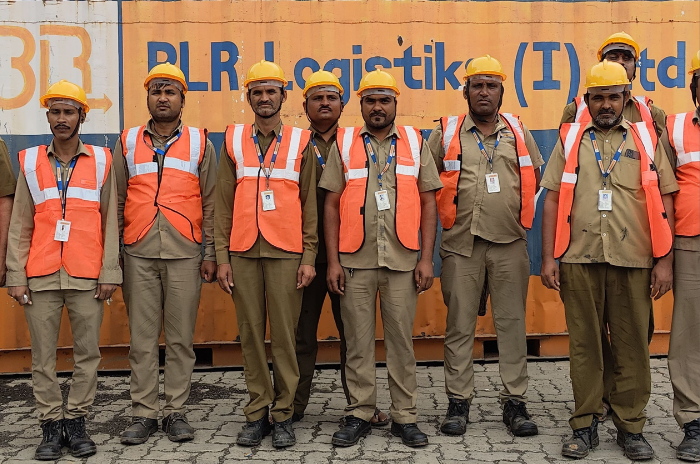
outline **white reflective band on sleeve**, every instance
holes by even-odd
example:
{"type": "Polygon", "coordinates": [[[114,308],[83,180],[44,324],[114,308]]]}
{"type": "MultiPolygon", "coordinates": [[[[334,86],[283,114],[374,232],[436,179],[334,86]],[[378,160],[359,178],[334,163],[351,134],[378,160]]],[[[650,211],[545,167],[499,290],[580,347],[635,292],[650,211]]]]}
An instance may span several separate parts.
{"type": "Polygon", "coordinates": [[[673,127],[672,140],[677,156],[677,167],[680,166],[679,161],[684,157],[685,153],[684,136],[684,132],[686,113],[676,114],[675,122],[673,127]]]}
{"type": "Polygon", "coordinates": [[[700,162],[700,151],[696,151],[694,152],[685,152],[681,157],[680,154],[677,158],[677,167],[680,167],[686,164],[693,162],[700,162]]]}
{"type": "Polygon", "coordinates": [[[349,169],[345,174],[345,179],[346,181],[366,178],[368,177],[368,169],[366,168],[362,168],[360,169],[349,169]]]}
{"type": "Polygon", "coordinates": [[[105,178],[106,162],[106,153],[103,147],[95,146],[91,146],[93,147],[96,165],[96,174],[97,186],[98,192],[103,186],[105,178]]]}
{"type": "Polygon", "coordinates": [[[572,150],[573,146],[576,142],[576,140],[581,124],[579,123],[571,123],[569,130],[564,141],[564,151],[565,159],[568,160],[572,150]]]}
{"type": "Polygon", "coordinates": [[[403,172],[403,168],[408,168],[408,166],[402,165],[397,164],[397,168],[396,172],[401,174],[412,175],[417,178],[419,174],[420,168],[420,156],[421,146],[415,129],[411,126],[404,126],[404,129],[407,135],[407,139],[409,143],[410,148],[413,161],[413,167],[412,172],[409,171],[403,172]],[[400,171],[399,166],[403,167],[400,171]]]}
{"type": "Polygon", "coordinates": [[[528,153],[527,155],[519,156],[518,158],[519,164],[521,167],[526,166],[532,166],[532,161],[528,153]]]}
{"type": "Polygon", "coordinates": [[[231,145],[233,153],[236,166],[236,174],[237,178],[241,178],[245,176],[244,169],[244,160],[242,148],[242,139],[244,128],[244,124],[235,124],[232,136],[231,145]]]}
{"type": "Polygon", "coordinates": [[[59,198],[59,193],[57,187],[50,187],[41,191],[36,172],[37,167],[38,151],[39,147],[33,147],[25,150],[24,166],[25,178],[35,206],[43,203],[47,200],[59,198]]]}
{"type": "Polygon", "coordinates": [[[450,145],[455,134],[458,121],[459,117],[457,115],[448,117],[446,126],[443,133],[443,149],[446,154],[450,145]]]}
{"type": "Polygon", "coordinates": [[[563,183],[576,184],[577,180],[577,174],[573,173],[563,172],[561,182],[563,183]]]}
{"type": "Polygon", "coordinates": [[[447,172],[454,171],[460,171],[461,167],[461,162],[458,160],[443,160],[443,171],[447,172]]]}
{"type": "MultiPolygon", "coordinates": [[[[295,127],[292,130],[287,157],[285,170],[293,172],[295,171],[295,165],[300,153],[300,140],[302,133],[302,129],[295,127]]],[[[273,173],[278,169],[274,169],[273,173]]]]}
{"type": "Polygon", "coordinates": [[[135,168],[134,153],[135,155],[136,141],[137,137],[140,127],[135,127],[128,130],[126,138],[126,147],[124,147],[126,150],[126,159],[130,177],[137,175],[137,169],[135,168]]]}
{"type": "Polygon", "coordinates": [[[199,177],[199,154],[202,149],[201,144],[202,144],[200,132],[197,128],[188,126],[187,129],[189,131],[190,143],[190,165],[188,170],[190,174],[194,175],[199,177]]]}
{"type": "Polygon", "coordinates": [[[584,97],[580,97],[580,104],[577,105],[577,108],[574,122],[578,123],[581,119],[582,115],[583,115],[587,108],[587,106],[585,102],[584,97]]]}
{"type": "Polygon", "coordinates": [[[654,164],[654,146],[647,126],[643,121],[638,123],[634,123],[638,131],[641,141],[644,146],[644,149],[650,161],[654,164]]]}
{"type": "Polygon", "coordinates": [[[80,199],[86,201],[100,202],[100,197],[99,190],[93,189],[88,189],[68,186],[66,193],[66,198],[80,199]]]}

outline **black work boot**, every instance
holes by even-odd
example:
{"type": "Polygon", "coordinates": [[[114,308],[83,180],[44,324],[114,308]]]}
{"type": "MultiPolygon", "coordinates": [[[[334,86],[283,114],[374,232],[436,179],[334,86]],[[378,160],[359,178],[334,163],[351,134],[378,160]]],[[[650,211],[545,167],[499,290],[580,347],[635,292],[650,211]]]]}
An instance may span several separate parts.
{"type": "Polygon", "coordinates": [[[598,420],[594,415],[590,426],[573,430],[573,436],[562,445],[562,455],[569,458],[580,459],[586,457],[589,453],[591,451],[599,445],[599,438],[597,430],[598,420]]]}
{"type": "Polygon", "coordinates": [[[63,427],[65,436],[65,440],[72,456],[77,457],[86,457],[94,455],[96,452],[96,446],[87,433],[85,427],[85,416],[73,419],[63,419],[63,427]]]}
{"type": "Polygon", "coordinates": [[[470,406],[468,400],[449,398],[449,403],[448,410],[440,428],[442,433],[450,435],[462,435],[466,433],[466,426],[469,421],[469,412],[470,406]]]}
{"type": "Polygon", "coordinates": [[[332,435],[332,445],[342,447],[347,447],[357,444],[360,438],[364,437],[371,433],[371,423],[352,415],[344,417],[341,424],[341,428],[332,435]]]}
{"type": "Polygon", "coordinates": [[[643,436],[643,433],[629,433],[618,430],[617,437],[617,444],[623,448],[625,456],[631,460],[648,460],[654,457],[653,449],[643,436]]]}
{"type": "Polygon", "coordinates": [[[43,437],[42,441],[35,451],[35,460],[57,460],[62,456],[61,451],[63,444],[62,434],[63,434],[62,420],[52,420],[41,423],[41,428],[43,433],[43,437]]]}
{"type": "Polygon", "coordinates": [[[237,444],[241,446],[256,446],[260,444],[263,438],[271,433],[272,429],[268,416],[266,415],[258,420],[251,422],[247,422],[237,436],[237,444]]]}
{"type": "Polygon", "coordinates": [[[188,423],[184,415],[176,412],[170,414],[162,420],[162,429],[167,435],[170,441],[175,442],[179,442],[192,440],[194,437],[194,429],[188,423]]]}
{"type": "Polygon", "coordinates": [[[400,436],[404,444],[410,447],[420,447],[428,445],[428,438],[426,434],[420,431],[420,430],[415,423],[401,424],[392,421],[391,432],[393,436],[400,436]]]}
{"type": "Polygon", "coordinates": [[[149,438],[153,434],[158,431],[158,421],[155,419],[151,419],[143,417],[133,417],[131,425],[122,432],[120,436],[120,443],[128,445],[132,445],[145,443],[149,438]]]}
{"type": "Polygon", "coordinates": [[[685,434],[684,438],[677,448],[676,453],[678,459],[691,462],[700,462],[700,420],[696,419],[683,425],[683,427],[685,434]]]}
{"type": "Polygon", "coordinates": [[[523,437],[537,435],[538,431],[537,425],[532,421],[530,416],[527,411],[525,403],[512,399],[510,399],[503,404],[503,421],[510,429],[514,436],[523,437]]]}
{"type": "Polygon", "coordinates": [[[296,444],[296,440],[292,425],[293,420],[290,418],[281,422],[273,421],[272,440],[272,445],[276,448],[283,448],[292,446],[296,444]]]}
{"type": "Polygon", "coordinates": [[[304,413],[300,413],[294,412],[292,416],[292,422],[300,422],[303,418],[304,417],[304,413]]]}

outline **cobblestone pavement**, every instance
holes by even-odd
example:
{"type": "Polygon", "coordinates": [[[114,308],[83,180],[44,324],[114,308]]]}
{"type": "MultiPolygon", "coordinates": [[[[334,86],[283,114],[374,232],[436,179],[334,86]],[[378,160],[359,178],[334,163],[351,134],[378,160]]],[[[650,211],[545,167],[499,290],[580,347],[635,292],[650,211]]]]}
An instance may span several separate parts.
{"type": "MultiPolygon", "coordinates": [[[[429,435],[430,446],[415,450],[403,446],[398,438],[392,436],[388,427],[377,428],[356,447],[334,449],[330,444],[331,437],[343,415],[344,399],[337,369],[317,370],[311,401],[303,421],[294,425],[298,444],[288,450],[274,450],[268,436],[258,448],[250,449],[235,446],[235,438],[244,420],[242,409],[247,397],[242,371],[196,372],[186,416],[197,430],[193,443],[173,444],[160,431],[145,445],[126,447],[119,443],[118,434],[128,424],[130,416],[129,377],[124,375],[101,375],[95,404],[89,417],[88,430],[98,445],[98,454],[87,459],[87,463],[186,463],[207,464],[241,462],[287,464],[333,464],[347,462],[362,464],[395,463],[502,463],[517,462],[530,464],[568,462],[560,453],[561,443],[571,433],[567,421],[573,405],[568,362],[540,362],[530,362],[529,410],[539,427],[540,435],[527,438],[514,438],[505,428],[498,403],[500,382],[497,363],[475,365],[477,395],[472,405],[467,434],[462,437],[444,436],[439,431],[439,425],[447,406],[442,366],[418,366],[418,399],[419,427],[429,435]]],[[[35,416],[30,378],[0,378],[0,464],[30,462],[41,435],[35,416]]],[[[653,462],[674,462],[675,446],[683,437],[672,416],[672,393],[665,359],[653,359],[652,364],[652,396],[646,411],[648,416],[645,435],[654,448],[657,458],[653,462]]],[[[609,420],[600,426],[600,446],[585,462],[606,463],[627,463],[615,441],[615,428],[609,420]]],[[[378,405],[388,411],[389,399],[386,368],[378,368],[378,405]]],[[[79,461],[67,454],[60,462],[79,461]]],[[[62,377],[63,386],[67,387],[70,379],[62,377]]]]}

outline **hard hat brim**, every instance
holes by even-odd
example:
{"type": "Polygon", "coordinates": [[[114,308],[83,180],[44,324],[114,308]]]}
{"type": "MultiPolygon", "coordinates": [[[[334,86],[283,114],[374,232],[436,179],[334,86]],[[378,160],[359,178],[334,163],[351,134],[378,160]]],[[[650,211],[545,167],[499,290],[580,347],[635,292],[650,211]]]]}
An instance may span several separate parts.
{"type": "Polygon", "coordinates": [[[251,83],[255,82],[264,81],[277,81],[282,83],[283,84],[282,88],[284,89],[288,84],[287,80],[276,77],[266,77],[264,78],[256,78],[246,79],[244,82],[244,87],[248,87],[251,83]]]}
{"type": "Polygon", "coordinates": [[[377,85],[369,85],[359,89],[356,94],[357,96],[361,98],[364,91],[371,89],[388,89],[393,91],[396,93],[396,97],[400,95],[400,92],[398,88],[393,86],[377,85]]]}
{"type": "Polygon", "coordinates": [[[89,106],[85,100],[85,102],[78,99],[73,96],[62,94],[57,93],[48,94],[40,97],[40,105],[44,108],[49,110],[48,101],[52,99],[65,99],[73,101],[79,104],[83,107],[83,111],[87,114],[90,110],[89,106]]]}
{"type": "Polygon", "coordinates": [[[326,87],[330,86],[335,87],[339,92],[342,97],[344,92],[343,88],[336,83],[331,81],[321,81],[323,82],[314,83],[314,85],[304,89],[303,92],[303,98],[307,97],[308,92],[317,87],[325,86],[326,87]]]}
{"type": "Polygon", "coordinates": [[[503,82],[507,80],[507,76],[506,74],[495,71],[480,71],[470,74],[465,74],[464,78],[462,79],[466,82],[469,78],[482,75],[487,76],[497,76],[501,78],[503,82]]]}
{"type": "Polygon", "coordinates": [[[151,81],[158,78],[161,79],[167,79],[175,81],[180,83],[183,87],[183,94],[187,93],[188,89],[187,84],[184,80],[178,77],[168,74],[156,73],[158,74],[153,74],[148,76],[144,83],[144,87],[147,91],[149,89],[149,85],[151,81]]]}

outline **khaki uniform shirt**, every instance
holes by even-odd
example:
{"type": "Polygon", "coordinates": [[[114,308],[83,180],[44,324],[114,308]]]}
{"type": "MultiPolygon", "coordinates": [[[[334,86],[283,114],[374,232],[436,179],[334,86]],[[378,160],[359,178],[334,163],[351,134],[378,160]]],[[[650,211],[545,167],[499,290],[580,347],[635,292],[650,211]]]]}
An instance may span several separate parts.
{"type": "MultiPolygon", "coordinates": [[[[514,135],[500,116],[492,134],[484,136],[475,124],[471,116],[467,114],[459,134],[462,150],[462,162],[458,185],[458,203],[455,224],[451,229],[442,231],[441,249],[468,257],[471,256],[475,236],[497,243],[510,243],[519,239],[526,239],[526,232],[520,222],[521,201],[519,164],[514,135]],[[476,130],[488,154],[493,157],[493,172],[499,175],[500,192],[491,194],[487,193],[485,176],[490,172],[489,163],[483,155],[471,132],[472,127],[476,130]],[[498,146],[494,154],[494,145],[500,132],[501,138],[498,146]]],[[[431,134],[428,140],[438,171],[442,172],[445,153],[442,141],[442,128],[439,123],[431,134]]],[[[538,147],[529,130],[525,128],[525,141],[534,168],[538,170],[544,163],[538,147]]]]}
{"type": "MultiPolygon", "coordinates": [[[[27,279],[25,267],[27,263],[34,225],[34,203],[25,178],[20,169],[9,232],[7,262],[7,286],[29,286],[30,291],[63,290],[77,290],[84,291],[96,289],[97,284],[120,284],[123,280],[119,261],[119,232],[117,218],[116,186],[114,172],[114,161],[100,194],[100,209],[104,246],[101,271],[98,280],[71,277],[63,267],[51,275],[27,279]]],[[[62,171],[62,178],[66,178],[70,163],[64,162],[54,154],[53,141],[48,147],[47,152],[53,168],[59,163],[62,171]]],[[[82,142],[79,142],[77,156],[92,156],[85,148],[82,142]]]]}
{"type": "MultiPolygon", "coordinates": [[[[124,251],[132,256],[149,259],[182,259],[198,257],[202,255],[202,245],[198,244],[181,234],[167,219],[159,209],[152,226],[143,238],[135,243],[124,247],[124,251]]],[[[216,173],[216,156],[213,144],[207,139],[204,155],[199,166],[199,181],[203,218],[202,223],[204,247],[204,261],[215,261],[214,236],[214,216],[216,173]]],[[[124,209],[128,190],[129,172],[120,137],[115,144],[115,172],[118,195],[118,206],[119,230],[123,235],[124,221],[124,209]]],[[[163,149],[168,141],[182,130],[183,126],[182,121],[175,131],[167,138],[161,137],[154,131],[152,119],[146,126],[144,132],[150,134],[152,146],[163,149]]],[[[157,155],[159,176],[162,176],[164,156],[157,155]]]]}
{"type": "MultiPolygon", "coordinates": [[[[377,175],[377,168],[367,155],[369,168],[365,207],[365,238],[361,248],[356,253],[340,253],[340,262],[343,267],[355,269],[373,269],[384,267],[397,271],[411,271],[415,269],[419,253],[407,249],[398,240],[395,227],[396,221],[396,183],[395,168],[388,169],[382,179],[383,188],[388,191],[391,208],[384,211],[378,211],[374,192],[380,190],[377,175]]],[[[341,195],[345,187],[344,169],[337,145],[331,147],[326,167],[318,187],[341,195]]],[[[420,157],[421,164],[418,177],[418,191],[423,192],[441,189],[442,185],[428,144],[423,142],[420,157]]],[[[371,144],[375,152],[380,171],[384,168],[389,154],[392,136],[400,136],[395,124],[386,138],[381,141],[372,135],[365,124],[359,134],[369,134],[371,144]]],[[[425,251],[432,255],[432,250],[425,251]]],[[[395,167],[396,159],[392,163],[395,167]]]]}
{"type": "MultiPolygon", "coordinates": [[[[323,226],[324,207],[326,192],[327,191],[317,186],[316,191],[318,218],[318,250],[316,260],[317,263],[327,263],[325,240],[323,226]]],[[[314,140],[324,161],[327,162],[330,150],[336,143],[336,136],[335,131],[326,143],[321,135],[314,132],[313,135],[314,140]]],[[[318,186],[324,170],[314,152],[314,157],[316,160],[316,182],[318,186]]]]}
{"type": "MultiPolygon", "coordinates": [[[[700,251],[700,236],[692,237],[683,237],[675,236],[674,249],[693,251],[700,251]]],[[[671,145],[669,139],[668,131],[664,129],[664,133],[661,137],[661,142],[669,159],[669,161],[675,172],[677,160],[677,155],[675,150],[671,145]]],[[[696,111],[692,121],[694,125],[700,124],[700,107],[696,111]]]]}
{"type": "MultiPolygon", "coordinates": [[[[230,262],[229,255],[246,258],[275,258],[282,259],[299,258],[298,254],[285,251],[273,246],[259,233],[256,241],[252,248],[244,252],[229,252],[229,248],[233,217],[233,208],[236,184],[236,173],[234,161],[229,157],[224,143],[221,148],[220,155],[220,162],[217,179],[217,187],[215,229],[216,255],[218,265],[230,262]]],[[[317,216],[318,218],[316,195],[308,195],[316,190],[316,156],[310,143],[303,152],[300,168],[300,175],[299,184],[302,213],[302,227],[303,251],[300,264],[315,266],[318,239],[317,216]]],[[[253,123],[253,128],[256,132],[262,153],[266,153],[270,145],[276,138],[282,126],[281,122],[266,136],[253,123]]]]}
{"type": "Polygon", "coordinates": [[[0,197],[12,195],[15,193],[16,183],[15,177],[13,171],[9,153],[5,143],[0,137],[0,197]]]}
{"type": "MultiPolygon", "coordinates": [[[[603,178],[598,165],[588,131],[584,131],[579,148],[579,169],[572,211],[571,240],[569,248],[560,261],[567,263],[609,263],[613,265],[634,268],[653,268],[651,238],[644,191],[641,184],[641,157],[645,157],[636,146],[628,122],[624,121],[605,134],[591,123],[586,127],[593,128],[600,151],[604,169],[608,167],[623,138],[623,130],[627,130],[626,144],[619,160],[608,178],[607,189],[612,191],[612,211],[598,211],[598,192],[602,187],[603,178]]],[[[662,144],[658,144],[653,158],[658,171],[660,194],[665,195],[678,191],[678,185],[662,144]]],[[[565,160],[562,144],[559,140],[552,154],[545,171],[541,186],[550,190],[559,191],[565,160]]]]}
{"type": "MultiPolygon", "coordinates": [[[[631,94],[629,99],[626,103],[623,109],[623,117],[632,123],[643,122],[639,111],[631,94]]],[[[666,126],[666,115],[664,111],[652,103],[650,109],[654,123],[655,123],[657,135],[660,137],[666,126]]],[[[577,107],[575,102],[570,102],[565,108],[562,116],[561,123],[574,123],[577,107]]]]}

